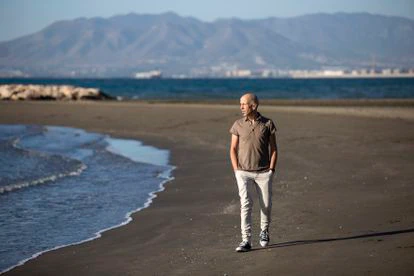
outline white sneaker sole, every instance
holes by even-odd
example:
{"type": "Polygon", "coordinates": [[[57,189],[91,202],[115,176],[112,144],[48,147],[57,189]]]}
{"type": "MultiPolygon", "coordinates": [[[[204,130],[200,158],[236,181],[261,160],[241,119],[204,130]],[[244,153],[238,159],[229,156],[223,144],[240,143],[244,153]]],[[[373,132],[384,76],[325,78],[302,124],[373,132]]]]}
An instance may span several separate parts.
{"type": "Polygon", "coordinates": [[[268,246],[269,242],[265,241],[260,241],[260,245],[263,247],[264,247],[268,246]]]}
{"type": "Polygon", "coordinates": [[[235,252],[247,252],[251,250],[252,249],[245,249],[237,248],[236,247],[235,252]]]}

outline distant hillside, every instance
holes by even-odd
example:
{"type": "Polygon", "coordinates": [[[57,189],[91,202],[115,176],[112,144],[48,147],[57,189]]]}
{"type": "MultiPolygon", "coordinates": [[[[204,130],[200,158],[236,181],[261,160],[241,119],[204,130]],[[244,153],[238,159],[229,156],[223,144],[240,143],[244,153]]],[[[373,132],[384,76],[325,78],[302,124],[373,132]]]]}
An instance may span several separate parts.
{"type": "Polygon", "coordinates": [[[107,19],[102,18],[80,19],[57,22],[36,33],[9,41],[0,43],[0,70],[21,70],[32,75],[64,76],[130,76],[133,72],[157,69],[161,70],[167,75],[175,74],[212,75],[233,69],[317,69],[336,66],[348,68],[357,68],[375,65],[381,67],[414,67],[414,20],[398,17],[393,17],[360,13],[313,14],[290,18],[271,18],[256,20],[222,19],[209,23],[189,17],[182,17],[171,12],[158,15],[144,15],[132,14],[115,16],[107,19]]]}

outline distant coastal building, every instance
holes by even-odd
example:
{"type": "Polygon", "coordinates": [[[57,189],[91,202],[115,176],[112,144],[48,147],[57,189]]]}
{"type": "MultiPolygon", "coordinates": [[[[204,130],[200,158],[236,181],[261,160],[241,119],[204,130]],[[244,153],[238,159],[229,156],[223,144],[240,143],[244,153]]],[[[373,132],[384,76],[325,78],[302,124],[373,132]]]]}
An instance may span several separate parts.
{"type": "Polygon", "coordinates": [[[384,69],[380,70],[368,69],[355,69],[350,71],[346,70],[291,70],[287,72],[287,77],[294,78],[414,78],[414,70],[410,69],[409,70],[395,69],[384,69]]]}
{"type": "Polygon", "coordinates": [[[252,74],[251,70],[231,70],[226,72],[226,77],[237,77],[241,78],[246,77],[251,77],[252,75],[252,74]]]}
{"type": "Polygon", "coordinates": [[[151,70],[153,71],[139,72],[135,73],[134,77],[140,79],[154,79],[161,78],[162,76],[162,72],[158,70],[151,70]]]}
{"type": "Polygon", "coordinates": [[[187,75],[179,74],[181,75],[172,75],[173,78],[215,77],[222,78],[323,78],[400,78],[414,78],[414,69],[394,68],[361,68],[357,69],[353,68],[341,68],[313,69],[301,69],[301,70],[265,68],[261,69],[235,69],[233,65],[229,64],[225,64],[215,67],[210,67],[209,70],[205,68],[203,70],[199,69],[194,69],[187,75]]]}

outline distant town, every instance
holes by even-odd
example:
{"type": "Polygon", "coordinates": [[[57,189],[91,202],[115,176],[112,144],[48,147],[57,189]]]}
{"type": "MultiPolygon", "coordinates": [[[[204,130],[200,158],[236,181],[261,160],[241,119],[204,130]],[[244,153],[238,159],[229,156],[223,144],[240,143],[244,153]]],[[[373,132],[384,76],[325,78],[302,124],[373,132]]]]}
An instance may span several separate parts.
{"type": "Polygon", "coordinates": [[[163,76],[162,71],[156,70],[140,72],[136,72],[133,77],[139,79],[170,78],[182,78],[180,79],[189,78],[206,77],[229,78],[414,78],[414,69],[370,69],[348,70],[257,70],[239,69],[237,70],[232,70],[221,72],[213,72],[201,74],[191,74],[189,75],[183,74],[167,76],[163,76]]]}
{"type": "Polygon", "coordinates": [[[50,75],[46,73],[41,75],[38,74],[34,75],[18,70],[0,70],[0,78],[31,78],[35,77],[54,78],[122,78],[149,79],[181,79],[204,78],[295,78],[300,79],[323,78],[414,78],[414,69],[387,68],[385,69],[355,69],[351,70],[341,69],[302,70],[262,69],[264,70],[234,69],[227,70],[223,68],[212,67],[203,69],[193,69],[187,74],[172,74],[168,70],[166,74],[161,70],[137,71],[133,73],[126,73],[113,75],[109,74],[104,68],[99,69],[84,69],[80,71],[71,71],[67,73],[55,74],[50,75]]]}

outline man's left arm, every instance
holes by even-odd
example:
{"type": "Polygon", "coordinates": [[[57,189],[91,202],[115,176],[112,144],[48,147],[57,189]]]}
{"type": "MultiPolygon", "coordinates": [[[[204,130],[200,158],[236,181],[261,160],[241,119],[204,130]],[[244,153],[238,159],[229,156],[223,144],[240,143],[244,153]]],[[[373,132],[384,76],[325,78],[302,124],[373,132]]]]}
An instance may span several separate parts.
{"type": "Polygon", "coordinates": [[[273,134],[271,134],[269,142],[270,146],[270,167],[268,168],[274,172],[276,167],[277,161],[277,149],[276,136],[274,132],[273,134]]]}

